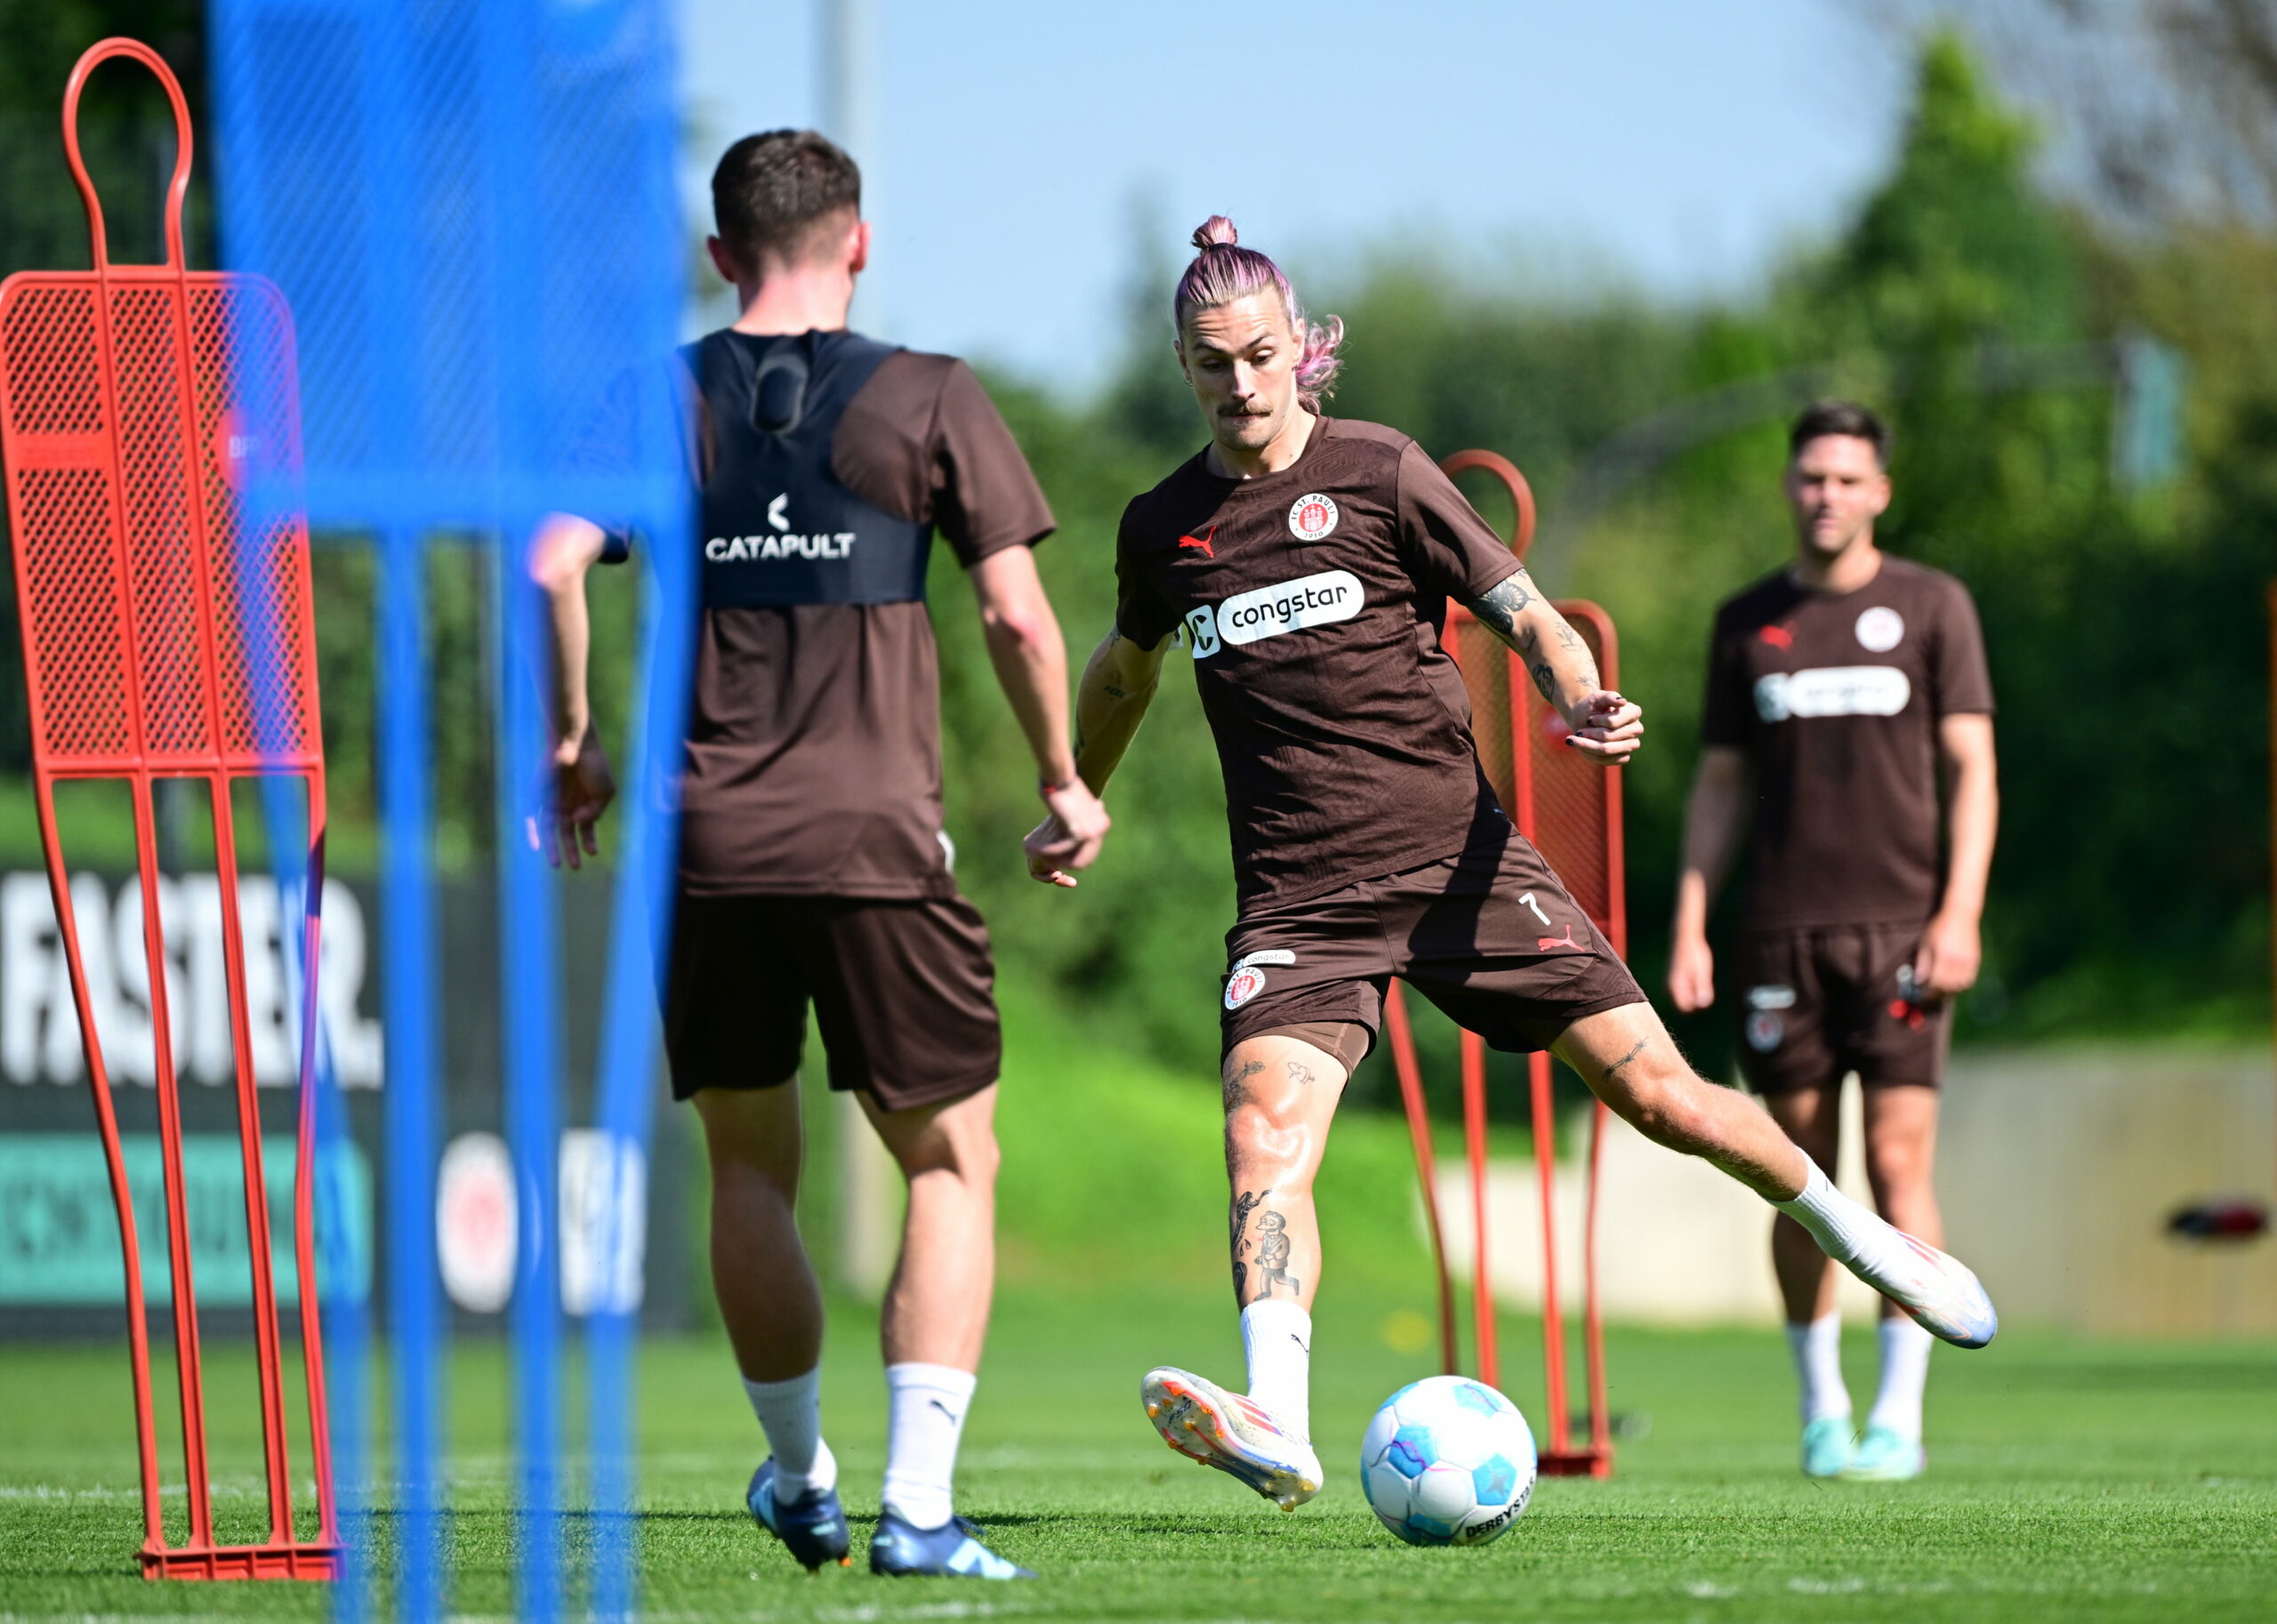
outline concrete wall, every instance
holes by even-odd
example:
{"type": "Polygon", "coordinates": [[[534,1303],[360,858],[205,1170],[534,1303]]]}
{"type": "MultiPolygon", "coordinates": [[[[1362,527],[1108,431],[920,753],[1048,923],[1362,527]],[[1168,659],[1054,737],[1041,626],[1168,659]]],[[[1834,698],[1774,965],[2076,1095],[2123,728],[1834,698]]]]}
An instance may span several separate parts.
{"type": "MultiPolygon", "coordinates": [[[[1953,1250],[1980,1272],[2009,1325],[2040,1323],[2118,1336],[2277,1334],[2277,1239],[2222,1245],[2176,1242],[2164,1233],[2168,1214],[2184,1202],[2222,1194],[2277,1199],[2277,1086],[2266,1052],[2096,1049],[2022,1052],[1977,1051],[1955,1057],[1946,1091],[1938,1178],[1953,1250]]],[[[1700,1162],[1660,1150],[1615,1120],[1605,1147],[1600,1266],[1606,1312],[1614,1318],[1669,1323],[1774,1323],[1781,1316],[1767,1255],[1768,1213],[1754,1196],[1700,1162]]],[[[1488,1255],[1497,1298],[1513,1307],[1540,1305],[1542,1269],[1539,1194],[1532,1162],[1496,1162],[1489,1177],[1488,1255]]],[[[1578,1159],[1560,1165],[1555,1188],[1562,1296],[1577,1303],[1582,1181],[1578,1159]]],[[[1454,1158],[1440,1173],[1440,1204],[1453,1266],[1468,1280],[1474,1250],[1468,1176],[1454,1158]]],[[[1847,1091],[1840,1185],[1864,1198],[1855,1082],[1847,1091]]],[[[1873,1312],[1871,1295],[1845,1274],[1844,1314],[1861,1321],[1873,1312]]],[[[1576,1158],[1583,1140],[1568,1124],[1565,1148],[1576,1158]]]]}

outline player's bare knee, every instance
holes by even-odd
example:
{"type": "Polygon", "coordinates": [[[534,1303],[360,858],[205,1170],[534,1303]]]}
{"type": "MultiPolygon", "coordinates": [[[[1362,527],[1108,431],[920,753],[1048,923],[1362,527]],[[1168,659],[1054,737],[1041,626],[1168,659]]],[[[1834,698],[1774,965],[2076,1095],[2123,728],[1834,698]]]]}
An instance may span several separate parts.
{"type": "Polygon", "coordinates": [[[888,1146],[905,1178],[912,1181],[927,1175],[945,1175],[964,1184],[982,1187],[993,1186],[1001,1164],[1001,1152],[991,1124],[964,1124],[944,1130],[937,1122],[930,1130],[888,1146]]]}
{"type": "Polygon", "coordinates": [[[1225,1117],[1225,1149],[1229,1174],[1247,1174],[1253,1183],[1260,1174],[1274,1179],[1302,1165],[1307,1139],[1302,1115],[1292,1108],[1276,1108],[1274,1102],[1251,1099],[1237,1103],[1225,1117]]]}
{"type": "Polygon", "coordinates": [[[1632,1078],[1627,1088],[1629,1108],[1621,1113],[1645,1137],[1669,1149],[1694,1154],[1712,1141],[1711,1111],[1701,1090],[1708,1086],[1684,1066],[1672,1071],[1654,1070],[1632,1078]]]}

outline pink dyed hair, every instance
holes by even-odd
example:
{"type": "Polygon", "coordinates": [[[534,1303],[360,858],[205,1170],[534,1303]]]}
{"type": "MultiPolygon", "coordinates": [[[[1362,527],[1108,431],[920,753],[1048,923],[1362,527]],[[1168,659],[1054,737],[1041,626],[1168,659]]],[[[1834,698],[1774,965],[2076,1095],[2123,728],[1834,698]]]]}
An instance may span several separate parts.
{"type": "Polygon", "coordinates": [[[1214,215],[1191,236],[1197,253],[1179,281],[1173,299],[1173,325],[1182,339],[1186,319],[1193,311],[1228,303],[1268,288],[1280,294],[1292,330],[1301,337],[1301,349],[1296,370],[1299,399],[1305,407],[1315,412],[1332,392],[1342,364],[1338,353],[1345,334],[1340,318],[1331,315],[1324,325],[1311,325],[1288,277],[1270,258],[1256,250],[1240,247],[1235,224],[1226,216],[1214,215]]]}

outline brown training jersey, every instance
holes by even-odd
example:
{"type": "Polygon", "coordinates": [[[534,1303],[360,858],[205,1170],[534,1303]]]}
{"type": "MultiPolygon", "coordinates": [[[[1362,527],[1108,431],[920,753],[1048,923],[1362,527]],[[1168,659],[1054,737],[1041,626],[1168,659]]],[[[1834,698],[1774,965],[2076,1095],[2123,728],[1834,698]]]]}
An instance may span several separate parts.
{"type": "MultiPolygon", "coordinates": [[[[680,883],[691,895],[820,895],[883,900],[953,896],[943,827],[937,653],[925,602],[889,601],[706,606],[702,613],[682,790],[680,883]]],[[[970,367],[955,358],[897,350],[884,358],[849,400],[830,440],[829,475],[856,498],[895,519],[933,527],[966,568],[999,550],[1041,542],[1056,527],[1051,511],[1009,430],[970,367]]],[[[767,511],[772,491],[753,491],[752,535],[692,538],[713,555],[796,553],[801,519],[794,504],[767,511]]],[[[840,332],[760,339],[729,332],[725,338],[751,350],[760,366],[784,346],[805,345],[822,380],[839,345],[864,342],[840,332]]],[[[740,399],[698,399],[695,424],[706,468],[720,413],[751,409],[748,390],[740,399]]]]}
{"type": "Polygon", "coordinates": [[[1888,555],[1868,584],[1840,595],[1806,588],[1782,569],[1721,605],[1715,623],[1701,735],[1703,744],[1742,748],[1753,768],[1756,795],[1741,917],[1750,929],[1924,921],[1935,912],[1942,890],[1937,721],[1949,714],[1992,712],[1993,700],[1977,615],[1965,587],[1946,574],[1888,555]]]}
{"type": "Polygon", "coordinates": [[[1426,454],[1409,438],[1380,425],[1322,417],[1294,465],[1249,481],[1212,475],[1200,453],[1126,509],[1117,538],[1118,631],[1148,648],[1181,627],[1220,757],[1241,906],[1302,900],[1350,883],[1516,838],[1478,766],[1462,679],[1440,641],[1448,597],[1476,598],[1516,572],[1518,561],[1426,454]]]}

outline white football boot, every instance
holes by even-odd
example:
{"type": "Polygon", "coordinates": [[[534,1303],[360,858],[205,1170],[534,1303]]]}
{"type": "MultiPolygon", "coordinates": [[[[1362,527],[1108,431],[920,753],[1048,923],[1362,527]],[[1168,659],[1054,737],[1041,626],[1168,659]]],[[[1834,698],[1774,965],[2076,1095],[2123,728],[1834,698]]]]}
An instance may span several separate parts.
{"type": "Polygon", "coordinates": [[[1910,1317],[1940,1339],[1964,1348],[1981,1348],[1992,1340],[1998,1331],[1997,1311],[1977,1276],[1957,1258],[1901,1231],[1894,1231],[1904,1246],[1893,1250],[1881,1267],[1871,1268],[1853,1263],[1853,1271],[1897,1305],[1910,1317]]]}
{"type": "Polygon", "coordinates": [[[1317,1494],[1324,1479],[1321,1465],[1308,1441],[1282,1426],[1263,1405],[1180,1368],[1156,1367],[1142,1380],[1142,1396],[1150,1420],[1171,1448],[1199,1463],[1227,1472],[1289,1512],[1317,1494]]]}

